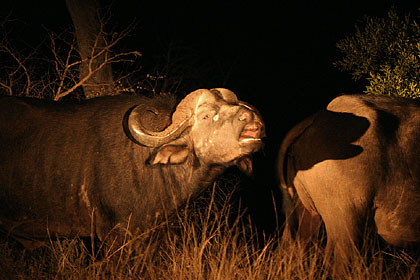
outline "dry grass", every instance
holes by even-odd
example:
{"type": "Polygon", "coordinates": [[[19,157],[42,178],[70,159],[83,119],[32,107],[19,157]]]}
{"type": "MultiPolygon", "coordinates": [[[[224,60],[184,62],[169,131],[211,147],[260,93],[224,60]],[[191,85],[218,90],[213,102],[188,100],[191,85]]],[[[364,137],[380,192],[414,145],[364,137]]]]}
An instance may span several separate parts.
{"type": "MultiPolygon", "coordinates": [[[[330,279],[321,264],[324,252],[323,246],[318,242],[305,249],[301,246],[271,237],[259,246],[251,224],[244,216],[232,214],[234,209],[227,204],[219,206],[213,196],[205,205],[198,203],[186,208],[176,216],[175,222],[145,234],[127,234],[127,239],[123,247],[113,251],[107,251],[97,243],[95,251],[77,238],[50,242],[48,246],[29,252],[18,248],[10,241],[0,242],[0,279],[163,279],[180,280],[190,279],[199,280],[218,279],[222,280],[237,279],[330,279]]],[[[348,275],[344,275],[339,279],[420,279],[420,272],[416,261],[403,252],[390,253],[365,250],[365,254],[354,262],[348,275]]]]}

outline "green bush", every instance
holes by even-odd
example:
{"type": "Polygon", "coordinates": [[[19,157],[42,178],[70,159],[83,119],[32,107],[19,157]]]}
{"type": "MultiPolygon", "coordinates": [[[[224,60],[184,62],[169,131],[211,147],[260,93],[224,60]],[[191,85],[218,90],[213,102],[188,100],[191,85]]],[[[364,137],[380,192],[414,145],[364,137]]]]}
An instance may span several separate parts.
{"type": "Polygon", "coordinates": [[[355,33],[339,41],[337,45],[344,57],[334,63],[340,70],[350,72],[354,80],[359,80],[366,79],[367,83],[365,93],[416,98],[420,97],[420,34],[419,15],[420,10],[416,13],[415,18],[409,15],[403,17],[399,16],[394,8],[388,12],[387,18],[378,18],[366,17],[362,28],[356,27],[355,33]]]}

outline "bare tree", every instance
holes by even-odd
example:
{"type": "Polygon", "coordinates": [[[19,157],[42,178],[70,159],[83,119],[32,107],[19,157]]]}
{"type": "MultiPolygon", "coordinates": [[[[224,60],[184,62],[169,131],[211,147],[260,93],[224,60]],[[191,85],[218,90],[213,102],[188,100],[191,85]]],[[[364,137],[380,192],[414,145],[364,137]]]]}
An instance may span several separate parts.
{"type": "Polygon", "coordinates": [[[19,23],[7,17],[0,22],[0,32],[1,36],[0,45],[0,89],[9,95],[16,95],[33,96],[58,100],[83,88],[85,98],[90,98],[98,96],[117,94],[122,91],[134,91],[127,82],[136,71],[141,71],[131,67],[131,73],[122,73],[114,79],[112,73],[112,64],[127,62],[131,65],[136,65],[137,58],[142,55],[138,51],[120,52],[113,51],[114,47],[134,29],[134,23],[119,31],[109,34],[105,32],[104,27],[106,20],[99,15],[99,10],[95,1],[67,0],[68,9],[71,13],[75,27],[74,33],[67,29],[60,33],[53,32],[45,28],[49,38],[39,45],[32,48],[28,45],[16,42],[16,36],[11,36],[15,40],[9,41],[9,34],[12,33],[10,26],[19,23]],[[27,49],[15,48],[15,44],[20,46],[25,45],[27,49]]]}
{"type": "Polygon", "coordinates": [[[12,49],[12,48],[4,37],[0,45],[0,53],[6,54],[11,57],[12,63],[8,64],[6,69],[7,73],[6,77],[0,80],[0,88],[6,91],[8,95],[13,95],[14,91],[18,84],[21,84],[20,89],[27,97],[29,94],[29,92],[32,86],[32,82],[30,74],[28,69],[26,65],[27,64],[27,60],[31,58],[31,56],[23,57],[16,51],[12,49]],[[21,80],[26,81],[22,83],[21,80]],[[15,81],[19,81],[18,83],[15,81]]]}
{"type": "Polygon", "coordinates": [[[99,6],[96,0],[66,0],[66,4],[74,25],[78,48],[81,59],[81,63],[79,66],[79,80],[84,80],[83,85],[84,94],[86,98],[91,98],[97,96],[114,94],[114,81],[112,75],[112,71],[111,64],[106,63],[110,51],[104,34],[104,23],[99,14],[99,6]]]}
{"type": "MultiPolygon", "coordinates": [[[[51,62],[54,66],[55,76],[55,80],[51,84],[54,88],[54,100],[58,100],[67,95],[73,92],[79,87],[83,87],[86,98],[108,95],[113,95],[117,94],[122,90],[127,91],[127,89],[123,89],[119,86],[119,82],[133,73],[128,73],[114,81],[112,77],[112,64],[123,62],[134,62],[137,57],[141,56],[141,53],[137,51],[121,52],[112,52],[111,49],[130,33],[134,25],[130,25],[119,33],[114,33],[110,40],[105,42],[99,51],[97,51],[96,43],[92,44],[90,51],[93,56],[84,57],[78,49],[73,38],[69,40],[65,35],[58,35],[50,33],[51,50],[53,57],[51,62]],[[59,49],[57,45],[64,46],[65,51],[59,49]]],[[[99,34],[93,35],[95,42],[102,40],[98,38],[105,38],[105,34],[102,30],[99,34]]],[[[80,36],[77,40],[79,46],[80,36]]],[[[48,81],[54,80],[49,77],[48,81]]]]}

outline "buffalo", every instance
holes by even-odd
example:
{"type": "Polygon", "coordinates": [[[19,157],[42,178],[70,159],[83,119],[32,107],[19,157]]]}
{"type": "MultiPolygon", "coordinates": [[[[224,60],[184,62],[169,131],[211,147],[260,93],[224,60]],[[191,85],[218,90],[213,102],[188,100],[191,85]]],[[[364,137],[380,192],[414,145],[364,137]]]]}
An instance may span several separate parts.
{"type": "Polygon", "coordinates": [[[372,232],[388,246],[416,249],[420,242],[420,212],[417,208],[420,204],[420,102],[404,98],[362,95],[343,95],[332,100],[325,109],[318,112],[300,123],[289,132],[281,145],[278,161],[278,174],[283,193],[283,207],[286,217],[285,235],[307,241],[316,233],[321,222],[324,224],[327,236],[326,252],[328,258],[333,257],[334,263],[342,268],[354,258],[363,242],[365,232],[372,232]]]}
{"type": "Polygon", "coordinates": [[[169,216],[190,199],[197,195],[228,167],[236,165],[249,174],[252,170],[251,154],[263,147],[261,139],[264,135],[264,124],[257,110],[250,105],[239,100],[233,92],[222,88],[209,90],[202,89],[192,92],[177,104],[172,96],[157,96],[150,98],[142,96],[112,96],[96,98],[77,103],[59,102],[28,98],[0,97],[0,229],[28,247],[49,236],[68,237],[94,237],[104,240],[110,232],[144,230],[148,229],[158,218],[169,216]]]}

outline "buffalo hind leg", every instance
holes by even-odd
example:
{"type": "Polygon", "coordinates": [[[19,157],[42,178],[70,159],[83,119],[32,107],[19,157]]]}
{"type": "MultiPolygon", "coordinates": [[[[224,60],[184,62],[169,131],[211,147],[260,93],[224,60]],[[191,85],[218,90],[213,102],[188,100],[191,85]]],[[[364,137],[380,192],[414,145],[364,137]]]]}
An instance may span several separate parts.
{"type": "Polygon", "coordinates": [[[316,213],[308,210],[300,203],[298,203],[295,210],[297,215],[298,225],[297,236],[295,237],[306,245],[308,245],[319,233],[322,221],[320,216],[316,213]]]}
{"type": "Polygon", "coordinates": [[[294,240],[299,242],[306,247],[316,237],[320,230],[322,222],[321,217],[317,213],[307,210],[299,200],[293,203],[295,205],[285,211],[286,216],[285,227],[283,235],[283,238],[287,240],[294,240]]]}
{"type": "Polygon", "coordinates": [[[327,234],[327,241],[324,264],[332,271],[333,275],[341,275],[346,273],[350,268],[350,264],[360,256],[358,248],[362,240],[362,235],[364,226],[364,222],[357,218],[357,215],[347,215],[352,212],[348,211],[331,211],[327,217],[323,217],[327,234]],[[342,214],[346,212],[346,216],[342,214]]]}

